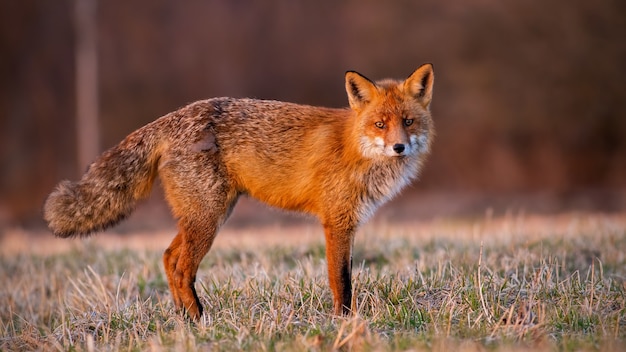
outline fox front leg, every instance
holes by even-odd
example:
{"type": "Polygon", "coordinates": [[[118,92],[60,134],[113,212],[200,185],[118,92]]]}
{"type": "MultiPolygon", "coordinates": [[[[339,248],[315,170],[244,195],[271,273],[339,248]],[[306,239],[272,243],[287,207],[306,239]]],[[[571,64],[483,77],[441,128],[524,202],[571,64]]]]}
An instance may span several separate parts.
{"type": "Polygon", "coordinates": [[[335,315],[349,315],[351,312],[352,290],[351,280],[352,258],[352,248],[354,233],[352,230],[339,230],[338,228],[325,225],[326,252],[329,280],[330,287],[333,295],[334,311],[335,315]]]}

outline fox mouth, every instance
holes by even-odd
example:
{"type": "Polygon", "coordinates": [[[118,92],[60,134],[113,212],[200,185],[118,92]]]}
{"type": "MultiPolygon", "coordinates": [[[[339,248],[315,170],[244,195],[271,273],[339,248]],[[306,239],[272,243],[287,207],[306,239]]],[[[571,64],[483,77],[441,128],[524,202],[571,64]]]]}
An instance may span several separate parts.
{"type": "Polygon", "coordinates": [[[411,135],[409,139],[408,143],[398,143],[391,145],[385,145],[384,141],[380,138],[371,139],[367,137],[363,137],[361,140],[361,150],[364,157],[371,158],[388,157],[402,159],[411,156],[424,154],[428,152],[428,138],[427,134],[422,134],[420,135],[411,135]]]}
{"type": "Polygon", "coordinates": [[[404,158],[409,156],[415,154],[415,149],[413,145],[408,144],[394,144],[396,145],[386,146],[381,148],[381,155],[393,158],[404,158]]]}
{"type": "Polygon", "coordinates": [[[394,157],[399,158],[404,158],[413,155],[419,155],[426,154],[429,148],[428,143],[428,137],[425,133],[418,136],[414,135],[410,137],[410,144],[396,144],[392,146],[386,147],[384,150],[384,154],[394,157]]]}

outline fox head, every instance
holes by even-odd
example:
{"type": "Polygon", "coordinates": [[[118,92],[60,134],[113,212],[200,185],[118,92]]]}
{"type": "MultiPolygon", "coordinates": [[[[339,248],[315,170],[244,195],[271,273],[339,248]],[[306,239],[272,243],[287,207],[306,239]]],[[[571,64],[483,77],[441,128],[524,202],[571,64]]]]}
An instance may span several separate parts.
{"type": "Polygon", "coordinates": [[[375,159],[389,157],[423,156],[429,152],[432,136],[434,132],[430,112],[434,77],[433,66],[429,64],[423,64],[404,81],[386,80],[374,82],[354,71],[348,71],[345,76],[346,91],[348,95],[350,106],[357,116],[356,126],[362,155],[367,158],[375,159]]]}

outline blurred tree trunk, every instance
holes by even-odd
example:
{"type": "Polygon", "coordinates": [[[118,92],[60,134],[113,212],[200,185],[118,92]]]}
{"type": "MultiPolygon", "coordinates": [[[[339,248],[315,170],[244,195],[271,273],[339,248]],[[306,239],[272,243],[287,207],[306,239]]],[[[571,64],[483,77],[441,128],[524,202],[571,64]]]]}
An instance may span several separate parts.
{"type": "Polygon", "coordinates": [[[98,115],[99,111],[98,84],[97,24],[97,0],[75,0],[76,61],[76,85],[77,153],[79,173],[92,162],[99,152],[99,136],[98,115]]]}

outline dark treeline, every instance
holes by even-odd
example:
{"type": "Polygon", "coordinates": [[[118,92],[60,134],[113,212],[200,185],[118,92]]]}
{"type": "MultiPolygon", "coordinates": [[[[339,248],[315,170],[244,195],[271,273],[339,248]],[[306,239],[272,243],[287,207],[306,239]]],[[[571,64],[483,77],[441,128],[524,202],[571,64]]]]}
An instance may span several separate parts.
{"type": "MultiPolygon", "coordinates": [[[[101,151],[113,145],[134,129],[189,102],[215,96],[256,97],[339,107],[348,105],[342,81],[345,70],[356,70],[373,79],[406,77],[423,62],[434,62],[436,76],[433,113],[438,133],[433,152],[417,190],[496,193],[541,191],[570,192],[592,189],[624,189],[626,179],[626,2],[615,0],[592,2],[580,0],[544,2],[463,0],[443,1],[247,1],[101,0],[97,9],[101,151]]],[[[74,2],[69,0],[3,1],[0,5],[0,166],[0,224],[22,224],[38,221],[44,197],[61,178],[77,178],[87,166],[76,163],[74,2]]]]}

